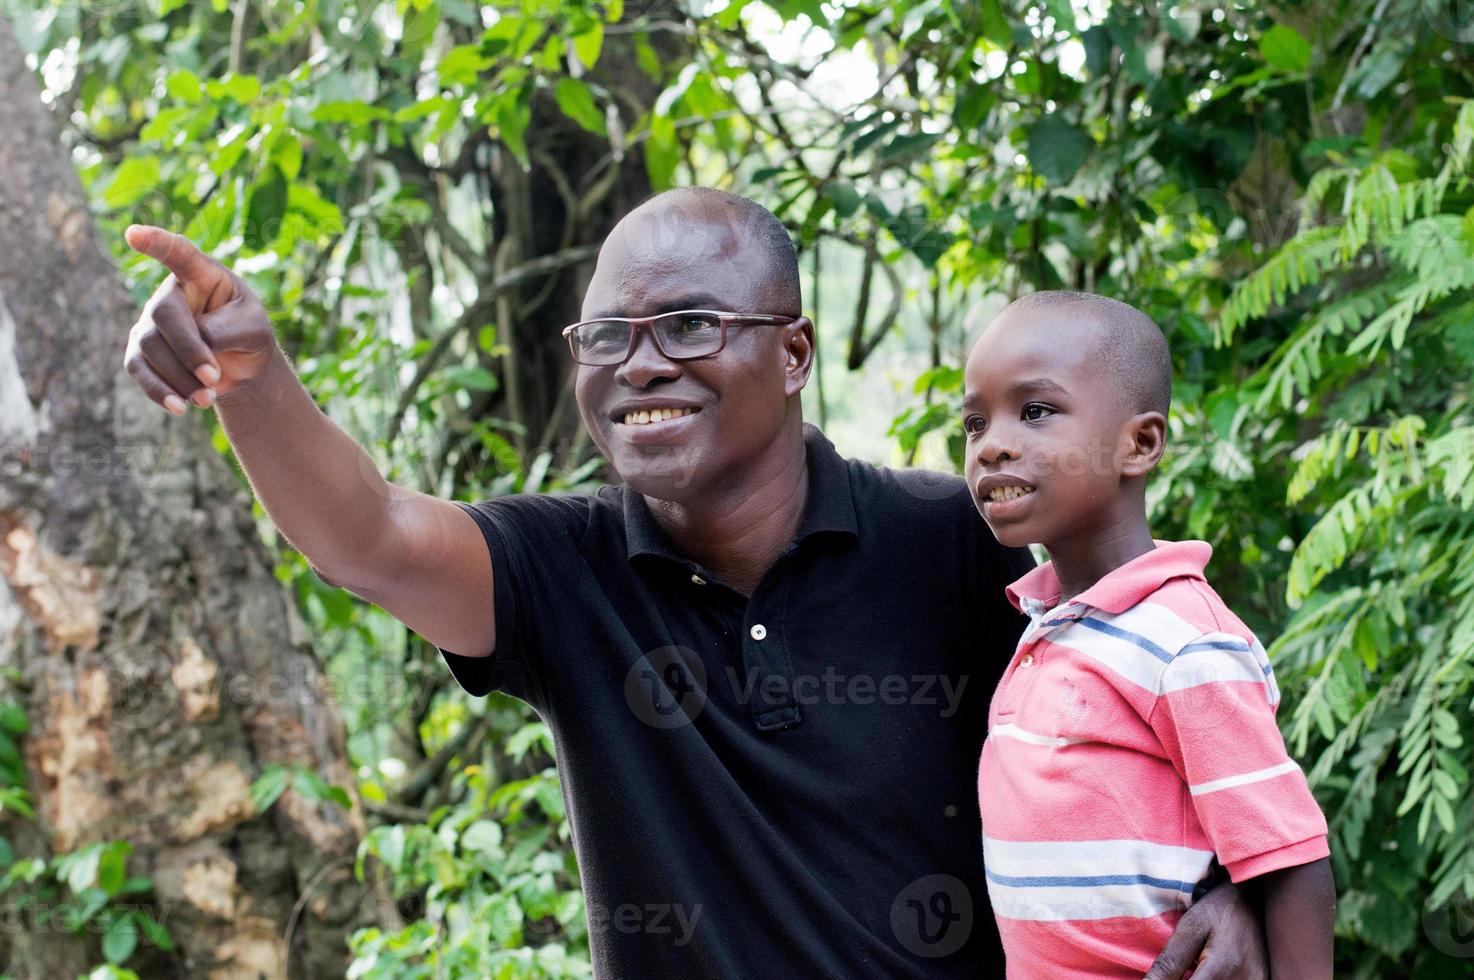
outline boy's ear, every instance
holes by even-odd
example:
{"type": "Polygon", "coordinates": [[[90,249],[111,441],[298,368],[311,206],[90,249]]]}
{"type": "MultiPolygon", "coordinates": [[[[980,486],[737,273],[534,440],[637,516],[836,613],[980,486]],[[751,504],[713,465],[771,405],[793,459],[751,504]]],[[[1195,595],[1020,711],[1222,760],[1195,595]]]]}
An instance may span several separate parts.
{"type": "Polygon", "coordinates": [[[1122,462],[1121,471],[1123,476],[1138,477],[1146,475],[1158,464],[1165,450],[1166,434],[1166,420],[1161,413],[1153,411],[1134,415],[1124,424],[1123,435],[1126,446],[1126,454],[1122,462]]]}

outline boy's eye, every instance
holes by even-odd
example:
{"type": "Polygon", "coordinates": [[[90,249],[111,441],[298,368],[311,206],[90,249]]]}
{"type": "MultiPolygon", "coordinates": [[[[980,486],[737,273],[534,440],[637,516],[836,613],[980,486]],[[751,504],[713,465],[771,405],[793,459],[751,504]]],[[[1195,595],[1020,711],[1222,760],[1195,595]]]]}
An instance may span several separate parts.
{"type": "Polygon", "coordinates": [[[1027,421],[1035,421],[1054,413],[1052,409],[1045,405],[1037,403],[1030,403],[1023,408],[1023,418],[1027,421]]]}
{"type": "Polygon", "coordinates": [[[984,420],[979,416],[974,415],[966,417],[963,421],[963,425],[964,431],[968,434],[976,434],[982,431],[986,424],[984,420]]]}

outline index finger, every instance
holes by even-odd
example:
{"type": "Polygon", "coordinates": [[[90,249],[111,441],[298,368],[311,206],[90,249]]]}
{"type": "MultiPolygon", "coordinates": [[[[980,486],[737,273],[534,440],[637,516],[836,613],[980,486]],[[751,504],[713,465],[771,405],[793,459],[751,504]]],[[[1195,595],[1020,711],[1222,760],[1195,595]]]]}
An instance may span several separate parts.
{"type": "Polygon", "coordinates": [[[220,274],[219,266],[188,239],[183,236],[155,226],[134,224],[125,229],[125,239],[130,247],[157,260],[168,268],[181,283],[211,284],[220,274]]]}

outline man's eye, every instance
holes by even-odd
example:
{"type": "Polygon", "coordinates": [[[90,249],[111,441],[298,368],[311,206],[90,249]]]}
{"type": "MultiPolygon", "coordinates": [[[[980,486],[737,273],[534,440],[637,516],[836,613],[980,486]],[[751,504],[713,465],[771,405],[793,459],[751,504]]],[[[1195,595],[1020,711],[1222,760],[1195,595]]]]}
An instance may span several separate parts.
{"type": "Polygon", "coordinates": [[[1037,403],[1030,403],[1024,407],[1023,414],[1023,418],[1027,421],[1036,421],[1053,413],[1053,409],[1045,405],[1037,403]]]}

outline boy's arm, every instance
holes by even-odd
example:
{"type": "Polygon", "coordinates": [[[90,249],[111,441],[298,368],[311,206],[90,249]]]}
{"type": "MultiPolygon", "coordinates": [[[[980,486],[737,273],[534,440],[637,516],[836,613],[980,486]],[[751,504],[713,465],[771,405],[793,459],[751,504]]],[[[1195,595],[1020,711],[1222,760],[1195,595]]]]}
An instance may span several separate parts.
{"type": "Polygon", "coordinates": [[[1329,859],[1324,858],[1314,862],[1267,873],[1260,878],[1265,895],[1265,918],[1272,978],[1276,980],[1331,980],[1333,965],[1333,935],[1336,895],[1329,859]]]}
{"type": "Polygon", "coordinates": [[[487,547],[473,519],[453,503],[388,483],[365,450],[319,409],[292,369],[257,298],[240,278],[183,237],[158,228],[136,225],[127,231],[129,245],[171,269],[131,330],[123,363],[136,384],[155,402],[182,415],[186,399],[204,407],[213,399],[233,450],[269,516],[287,540],[329,584],[348,589],[385,609],[434,645],[472,657],[490,655],[495,645],[492,569],[487,547]]]}

